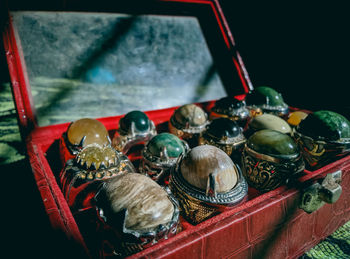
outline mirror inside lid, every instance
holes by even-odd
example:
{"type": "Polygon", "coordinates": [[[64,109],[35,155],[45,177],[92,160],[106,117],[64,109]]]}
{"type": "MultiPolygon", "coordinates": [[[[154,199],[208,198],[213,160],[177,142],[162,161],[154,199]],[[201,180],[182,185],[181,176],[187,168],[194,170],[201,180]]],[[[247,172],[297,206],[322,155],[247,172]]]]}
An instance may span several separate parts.
{"type": "Polygon", "coordinates": [[[218,73],[198,19],[190,16],[142,15],[132,15],[105,13],[16,11],[11,13],[14,26],[18,34],[23,54],[39,126],[68,122],[84,117],[96,118],[124,114],[132,110],[153,110],[191,103],[218,99],[226,95],[224,84],[218,73]]]}

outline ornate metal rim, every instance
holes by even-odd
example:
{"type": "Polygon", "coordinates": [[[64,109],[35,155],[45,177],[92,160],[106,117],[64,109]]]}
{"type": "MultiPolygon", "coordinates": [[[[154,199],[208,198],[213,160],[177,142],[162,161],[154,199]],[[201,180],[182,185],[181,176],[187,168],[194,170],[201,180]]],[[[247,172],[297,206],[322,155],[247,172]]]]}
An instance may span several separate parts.
{"type": "Polygon", "coordinates": [[[186,125],[183,125],[177,122],[174,117],[174,113],[171,117],[169,121],[173,127],[174,127],[178,130],[182,131],[189,134],[193,134],[200,133],[205,130],[206,127],[209,123],[208,119],[208,115],[204,112],[206,118],[206,122],[203,124],[195,127],[193,126],[188,126],[186,129],[186,125]]]}
{"type": "Polygon", "coordinates": [[[238,136],[234,137],[228,137],[222,138],[220,139],[215,136],[214,136],[206,131],[204,132],[202,137],[207,140],[211,140],[217,144],[226,145],[238,146],[246,142],[246,139],[241,128],[240,127],[240,132],[238,136]]]}
{"type": "Polygon", "coordinates": [[[289,112],[289,108],[287,104],[274,106],[266,104],[261,104],[263,105],[254,105],[246,106],[250,109],[259,108],[263,110],[264,111],[276,113],[279,113],[285,115],[289,112]]]}
{"type": "Polygon", "coordinates": [[[150,127],[147,131],[143,132],[135,132],[127,133],[120,129],[118,129],[113,139],[112,144],[116,148],[124,153],[126,153],[132,146],[141,142],[146,142],[150,140],[153,136],[157,135],[156,127],[155,127],[154,123],[150,119],[150,127]]]}
{"type": "MultiPolygon", "coordinates": [[[[130,234],[132,235],[141,241],[140,239],[144,239],[141,245],[144,245],[150,243],[156,244],[158,240],[163,239],[167,239],[169,234],[175,235],[179,222],[179,204],[173,195],[168,187],[161,187],[166,191],[168,195],[169,200],[170,200],[174,207],[174,212],[171,220],[166,224],[161,224],[156,227],[142,230],[136,230],[128,229],[125,224],[126,224],[126,220],[129,212],[125,209],[125,214],[124,221],[122,227],[124,234],[130,234]]],[[[104,214],[103,208],[98,207],[98,197],[103,189],[105,188],[106,183],[103,183],[102,187],[99,189],[93,199],[96,201],[96,210],[98,215],[100,219],[103,223],[108,225],[108,219],[104,214]]]]}
{"type": "Polygon", "coordinates": [[[280,156],[278,157],[260,153],[250,148],[249,148],[246,144],[244,149],[249,153],[249,154],[258,158],[264,160],[275,163],[282,163],[298,160],[300,156],[301,156],[299,152],[292,155],[286,156],[280,156]]]}
{"type": "Polygon", "coordinates": [[[212,109],[212,113],[222,116],[223,115],[227,116],[228,118],[233,117],[237,118],[242,120],[248,117],[249,117],[249,111],[246,106],[236,109],[229,107],[226,109],[214,106],[212,109]]]}
{"type": "Polygon", "coordinates": [[[248,191],[248,185],[242,174],[242,172],[239,166],[235,164],[233,165],[236,167],[238,174],[238,180],[236,184],[230,191],[223,193],[218,193],[215,197],[206,195],[206,191],[193,186],[186,181],[183,177],[180,171],[180,165],[182,160],[184,156],[180,156],[175,167],[172,168],[171,173],[171,180],[172,184],[174,184],[176,188],[184,192],[188,195],[203,202],[220,205],[234,205],[240,202],[246,195],[248,191]]]}

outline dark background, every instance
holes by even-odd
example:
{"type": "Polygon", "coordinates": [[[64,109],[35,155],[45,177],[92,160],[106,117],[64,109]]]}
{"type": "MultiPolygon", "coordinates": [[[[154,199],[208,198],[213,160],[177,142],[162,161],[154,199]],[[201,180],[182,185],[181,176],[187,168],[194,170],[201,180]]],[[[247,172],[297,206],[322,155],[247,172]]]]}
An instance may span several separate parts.
{"type": "MultiPolygon", "coordinates": [[[[254,86],[265,85],[271,86],[282,93],[285,100],[290,106],[306,108],[312,110],[326,109],[338,112],[349,118],[350,114],[349,87],[349,55],[347,34],[349,30],[349,17],[346,13],[346,4],[335,1],[330,4],[313,1],[306,3],[300,1],[267,3],[247,1],[238,3],[230,0],[221,0],[222,7],[242,57],[254,86]]],[[[74,252],[74,248],[63,242],[60,233],[54,233],[51,229],[30,169],[22,164],[13,164],[1,168],[2,179],[1,198],[2,203],[1,232],[5,241],[1,241],[0,257],[5,258],[2,254],[16,258],[34,256],[38,258],[57,258],[61,258],[70,250],[74,252]]],[[[24,2],[12,0],[10,6],[26,9],[57,8],[69,1],[28,1],[24,2]]],[[[8,81],[8,70],[1,45],[0,56],[0,83],[8,81]]],[[[6,10],[5,3],[0,1],[1,18],[5,17],[6,10]]],[[[1,25],[5,24],[2,18],[1,25]]]]}

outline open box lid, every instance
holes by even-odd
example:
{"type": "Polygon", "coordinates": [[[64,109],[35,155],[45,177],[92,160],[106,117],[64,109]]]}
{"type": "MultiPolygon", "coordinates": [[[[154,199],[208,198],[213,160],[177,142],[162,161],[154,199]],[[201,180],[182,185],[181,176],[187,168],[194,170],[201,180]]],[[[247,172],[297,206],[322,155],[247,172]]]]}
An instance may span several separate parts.
{"type": "Polygon", "coordinates": [[[143,1],[143,4],[135,8],[135,1],[116,6],[80,8],[65,8],[56,12],[42,10],[38,11],[9,10],[9,24],[4,34],[4,43],[20,125],[25,137],[33,128],[69,122],[85,117],[98,118],[124,114],[132,110],[156,110],[190,103],[207,101],[217,99],[227,95],[234,96],[243,96],[251,90],[252,86],[218,2],[205,0],[164,0],[160,1],[143,1]]]}

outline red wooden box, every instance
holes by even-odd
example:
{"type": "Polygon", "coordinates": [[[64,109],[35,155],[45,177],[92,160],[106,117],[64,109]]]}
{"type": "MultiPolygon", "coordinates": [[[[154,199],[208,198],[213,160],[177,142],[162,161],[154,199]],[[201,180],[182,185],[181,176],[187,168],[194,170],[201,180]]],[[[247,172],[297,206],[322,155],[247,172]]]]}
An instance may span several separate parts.
{"type": "MultiPolygon", "coordinates": [[[[262,195],[250,187],[247,201],[235,207],[195,226],[183,220],[183,230],[176,236],[155,245],[130,257],[135,258],[143,257],[156,258],[166,257],[175,258],[264,258],[294,258],[301,255],[350,219],[349,197],[350,191],[350,157],[348,156],[314,171],[305,170],[303,176],[299,178],[296,185],[291,187],[283,186],[262,195]],[[302,190],[317,180],[339,170],[342,170],[342,183],[343,191],[339,200],[334,204],[326,204],[314,213],[308,214],[299,208],[302,190]]],[[[67,128],[69,122],[42,126],[38,122],[36,109],[30,88],[31,80],[27,70],[25,51],[22,47],[21,38],[11,17],[5,32],[3,38],[22,135],[25,139],[33,173],[47,213],[53,228],[64,232],[70,242],[79,244],[80,248],[89,256],[93,256],[86,242],[85,231],[73,216],[64,198],[57,180],[57,174],[59,170],[57,141],[67,128]]],[[[134,3],[110,7],[95,6],[95,10],[101,12],[141,14],[164,14],[172,16],[184,16],[197,17],[205,36],[211,51],[217,56],[214,62],[224,81],[232,84],[228,91],[241,99],[253,89],[241,58],[236,49],[232,35],[217,0],[161,0],[159,1],[149,1],[145,4],[135,7],[134,3]]],[[[159,127],[170,118],[176,107],[147,111],[147,115],[159,127]]],[[[115,112],[119,116],[99,116],[99,120],[106,126],[112,137],[122,113],[115,112]]],[[[90,10],[73,6],[67,10],[81,12],[90,10]]],[[[208,111],[212,107],[213,101],[200,104],[208,111]]]]}

